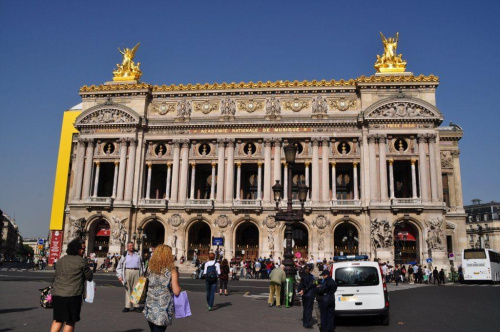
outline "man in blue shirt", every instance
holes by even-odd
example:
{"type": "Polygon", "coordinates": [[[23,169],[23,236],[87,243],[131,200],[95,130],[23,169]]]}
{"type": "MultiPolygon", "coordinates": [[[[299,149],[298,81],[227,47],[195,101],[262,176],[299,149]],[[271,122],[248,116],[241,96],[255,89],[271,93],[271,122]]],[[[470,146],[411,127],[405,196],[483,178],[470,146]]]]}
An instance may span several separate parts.
{"type": "MultiPolygon", "coordinates": [[[[142,260],[139,254],[135,251],[133,242],[129,241],[127,244],[127,250],[122,257],[119,262],[116,270],[119,281],[124,285],[126,290],[125,299],[125,307],[121,312],[126,312],[130,311],[132,303],[130,301],[130,296],[132,293],[134,287],[143,273],[143,267],[142,260]]],[[[141,312],[138,305],[134,305],[134,310],[137,312],[141,312]]]]}

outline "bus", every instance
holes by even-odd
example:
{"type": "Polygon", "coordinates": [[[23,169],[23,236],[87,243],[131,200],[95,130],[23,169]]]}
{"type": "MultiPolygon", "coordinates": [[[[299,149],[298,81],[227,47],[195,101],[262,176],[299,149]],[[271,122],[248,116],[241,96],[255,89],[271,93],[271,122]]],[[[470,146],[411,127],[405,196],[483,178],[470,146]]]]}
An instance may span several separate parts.
{"type": "Polygon", "coordinates": [[[494,283],[500,281],[500,253],[496,251],[488,249],[465,249],[463,252],[463,266],[462,264],[464,279],[465,282],[478,281],[485,281],[494,283]]]}

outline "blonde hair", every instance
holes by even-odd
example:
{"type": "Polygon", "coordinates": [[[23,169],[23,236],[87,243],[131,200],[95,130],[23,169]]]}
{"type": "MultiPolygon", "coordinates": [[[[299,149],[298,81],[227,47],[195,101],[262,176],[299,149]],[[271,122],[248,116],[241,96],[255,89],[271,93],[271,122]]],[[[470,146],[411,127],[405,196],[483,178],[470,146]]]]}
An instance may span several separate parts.
{"type": "Polygon", "coordinates": [[[160,274],[165,274],[166,270],[173,271],[175,268],[174,258],[171,247],[163,244],[156,247],[152,256],[149,262],[148,269],[149,267],[150,272],[160,274]]]}

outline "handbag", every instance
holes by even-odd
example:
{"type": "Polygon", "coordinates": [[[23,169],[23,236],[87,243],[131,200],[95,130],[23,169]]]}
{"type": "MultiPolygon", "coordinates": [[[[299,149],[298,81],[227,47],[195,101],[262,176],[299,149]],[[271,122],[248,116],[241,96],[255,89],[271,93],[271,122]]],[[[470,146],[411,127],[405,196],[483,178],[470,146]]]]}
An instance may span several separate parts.
{"type": "Polygon", "coordinates": [[[93,281],[86,281],[86,287],[85,298],[85,302],[89,303],[93,303],[94,299],[95,291],[95,282],[93,281]]]}
{"type": "Polygon", "coordinates": [[[48,309],[52,308],[52,296],[51,291],[52,285],[50,285],[46,287],[38,290],[42,291],[41,292],[40,300],[40,304],[42,308],[46,308],[48,309]]]}
{"type": "Polygon", "coordinates": [[[187,293],[186,291],[182,291],[179,295],[180,296],[174,296],[174,298],[175,318],[184,318],[190,316],[191,316],[191,311],[187,293]]]}
{"type": "Polygon", "coordinates": [[[147,277],[141,277],[140,276],[138,281],[133,288],[132,294],[130,296],[130,302],[135,305],[142,304],[144,304],[146,298],[148,287],[148,285],[149,281],[147,277]]]}

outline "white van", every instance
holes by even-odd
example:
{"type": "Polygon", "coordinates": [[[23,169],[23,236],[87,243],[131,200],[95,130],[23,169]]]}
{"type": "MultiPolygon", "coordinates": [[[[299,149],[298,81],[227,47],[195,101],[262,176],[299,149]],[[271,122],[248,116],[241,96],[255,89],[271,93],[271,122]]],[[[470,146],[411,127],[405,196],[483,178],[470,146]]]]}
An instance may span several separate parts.
{"type": "Polygon", "coordinates": [[[388,325],[390,320],[389,315],[389,298],[387,290],[387,286],[378,262],[360,261],[359,258],[363,259],[368,256],[351,256],[341,256],[343,261],[334,263],[332,269],[332,277],[336,281],[338,288],[335,294],[336,298],[335,316],[375,316],[380,317],[382,325],[388,325]]]}

